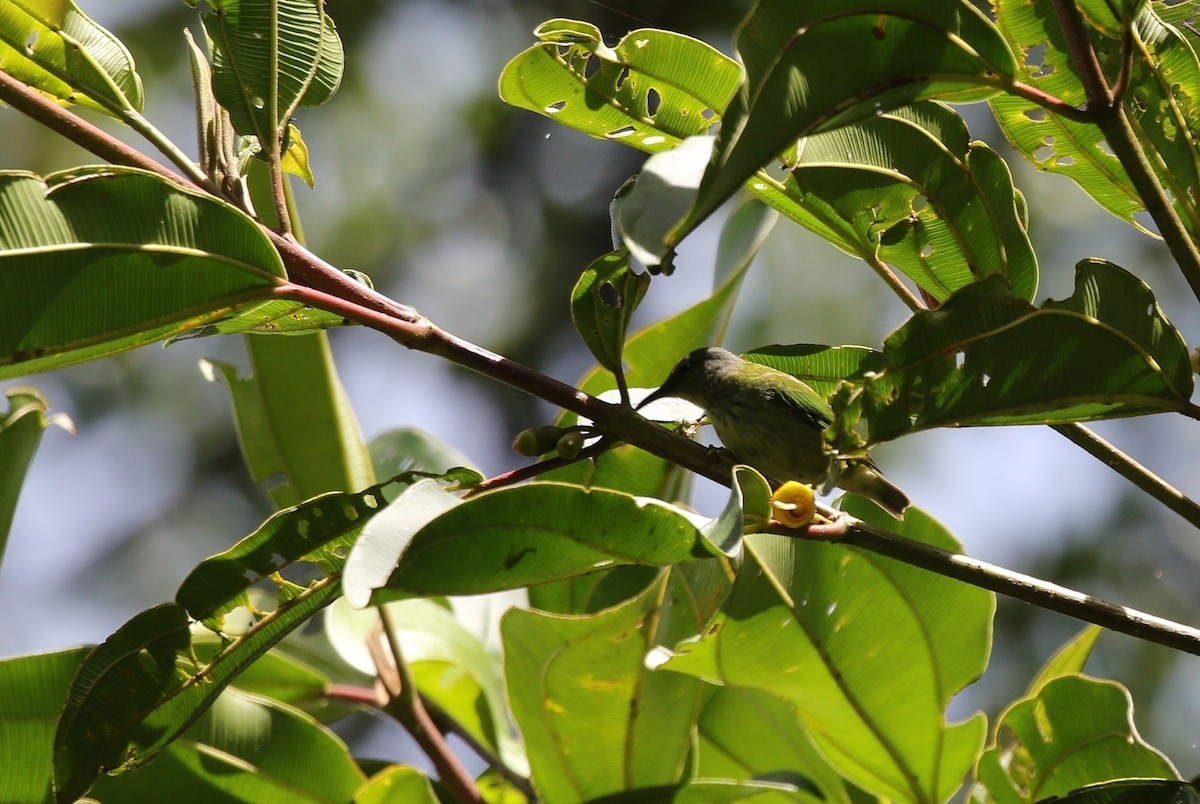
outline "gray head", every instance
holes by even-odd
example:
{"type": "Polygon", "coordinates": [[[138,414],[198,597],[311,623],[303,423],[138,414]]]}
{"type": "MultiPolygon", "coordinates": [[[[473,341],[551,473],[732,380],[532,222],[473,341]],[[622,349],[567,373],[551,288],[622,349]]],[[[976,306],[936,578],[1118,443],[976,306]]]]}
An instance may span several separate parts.
{"type": "Polygon", "coordinates": [[[714,379],[736,368],[745,361],[727,350],[719,347],[705,347],[693,351],[678,362],[659,389],[647,396],[638,406],[639,408],[657,399],[672,397],[683,399],[703,407],[705,398],[712,385],[714,379]]]}

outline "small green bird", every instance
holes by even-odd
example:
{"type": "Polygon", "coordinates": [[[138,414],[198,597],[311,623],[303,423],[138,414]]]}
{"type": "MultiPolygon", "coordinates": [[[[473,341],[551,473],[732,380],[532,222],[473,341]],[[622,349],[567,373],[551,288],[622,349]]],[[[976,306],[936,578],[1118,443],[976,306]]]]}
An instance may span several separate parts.
{"type": "MultiPolygon", "coordinates": [[[[828,402],[804,382],[784,372],[743,359],[722,348],[712,347],[694,350],[675,366],[661,387],[643,399],[638,409],[657,399],[669,397],[683,399],[706,410],[720,440],[735,456],[777,481],[795,480],[814,485],[823,485],[830,477],[833,459],[824,449],[823,432],[834,416],[828,402]]],[[[871,499],[896,518],[901,518],[910,502],[904,492],[884,478],[870,457],[850,463],[838,474],[835,485],[871,499]]]]}

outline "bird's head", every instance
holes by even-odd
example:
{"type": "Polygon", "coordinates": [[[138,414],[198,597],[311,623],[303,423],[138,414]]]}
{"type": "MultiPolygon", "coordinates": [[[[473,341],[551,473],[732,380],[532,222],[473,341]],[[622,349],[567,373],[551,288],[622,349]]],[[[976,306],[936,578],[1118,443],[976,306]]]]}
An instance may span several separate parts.
{"type": "Polygon", "coordinates": [[[705,408],[718,380],[737,369],[744,361],[729,351],[719,347],[706,347],[695,350],[679,361],[659,388],[644,399],[636,407],[640,408],[655,400],[670,397],[682,399],[705,408]]]}

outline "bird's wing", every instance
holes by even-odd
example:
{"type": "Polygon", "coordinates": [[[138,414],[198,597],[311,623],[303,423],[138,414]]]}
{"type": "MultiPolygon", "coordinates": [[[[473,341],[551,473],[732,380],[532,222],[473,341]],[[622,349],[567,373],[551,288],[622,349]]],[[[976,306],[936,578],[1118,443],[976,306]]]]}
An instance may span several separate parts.
{"type": "Polygon", "coordinates": [[[823,430],[832,422],[833,414],[828,402],[808,385],[798,379],[792,378],[793,382],[787,383],[772,393],[778,397],[779,401],[798,415],[805,417],[816,427],[823,430]]]}

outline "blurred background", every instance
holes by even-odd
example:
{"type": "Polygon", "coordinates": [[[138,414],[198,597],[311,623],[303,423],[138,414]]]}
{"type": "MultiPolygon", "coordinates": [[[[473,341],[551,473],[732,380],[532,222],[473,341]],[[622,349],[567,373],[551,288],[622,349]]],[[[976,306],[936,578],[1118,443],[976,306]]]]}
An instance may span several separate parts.
{"type": "MultiPolygon", "coordinates": [[[[335,266],[367,272],[381,290],[464,338],[572,383],[592,362],[569,322],[569,291],[590,261],[609,250],[608,200],[644,158],[630,148],[585,137],[500,103],[495,86],[504,63],[533,43],[532,28],[552,16],[596,22],[613,42],[633,28],[662,27],[696,36],[728,53],[734,27],[748,4],[731,0],[537,0],[333,0],[328,4],[349,53],[346,81],[330,103],[297,118],[312,156],[317,190],[297,186],[307,243],[335,266]]],[[[225,388],[202,379],[197,361],[211,357],[247,366],[241,339],[182,341],[3,385],[34,384],[75,421],[78,435],[48,430],[31,470],[0,571],[0,656],[99,642],[137,611],[167,600],[195,564],[248,534],[271,512],[265,495],[251,484],[240,458],[225,388]]],[[[919,434],[877,449],[876,458],[917,503],[948,526],[973,556],[1172,619],[1200,624],[1200,534],[1047,427],[948,430],[919,434]]],[[[508,446],[515,432],[553,417],[546,405],[365,330],[330,333],[342,378],[368,439],[398,425],[426,428],[494,474],[522,464],[508,446]]],[[[790,223],[780,222],[748,276],[726,345],[740,351],[771,343],[861,344],[875,347],[909,315],[865,266],[790,223]]],[[[1066,180],[1037,173],[1008,149],[983,106],[962,108],[973,134],[1006,155],[1028,200],[1042,276],[1038,299],[1070,295],[1076,261],[1094,255],[1115,262],[1150,282],[1168,316],[1193,344],[1200,327],[1195,300],[1158,242],[1109,217],[1066,180]]],[[[1139,731],[1189,778],[1200,772],[1200,659],[1106,632],[1088,670],[1131,687],[1139,731]]],[[[194,154],[191,92],[182,29],[199,30],[196,12],[177,0],[80,0],[82,9],[128,43],[146,84],[146,116],[194,154]]],[[[994,718],[1081,623],[1001,598],[990,669],[951,708],[957,717],[981,708],[994,718]]],[[[1093,428],[1190,496],[1200,496],[1200,429],[1187,419],[1166,416],[1100,423],[1093,428]]],[[[718,220],[686,242],[673,277],[656,279],[639,314],[642,324],[657,320],[709,295],[718,220]]],[[[0,167],[46,173],[96,160],[5,108],[0,111],[0,167]]],[[[350,728],[379,757],[397,753],[396,731],[365,736],[350,728]]],[[[701,484],[696,505],[709,513],[718,509],[716,490],[701,484]]],[[[128,131],[95,116],[105,128],[142,148],[128,131]]]]}

